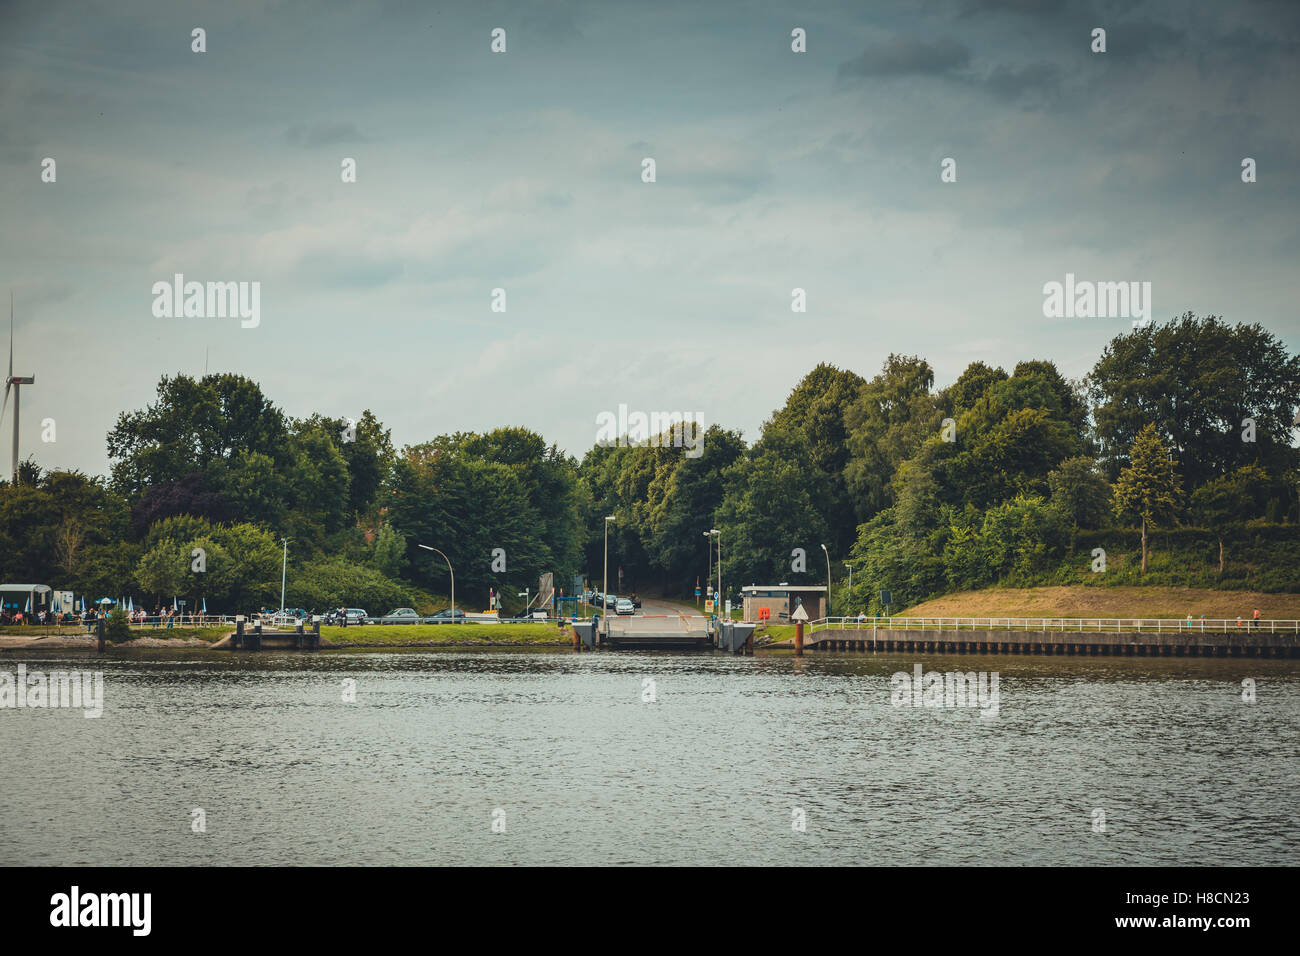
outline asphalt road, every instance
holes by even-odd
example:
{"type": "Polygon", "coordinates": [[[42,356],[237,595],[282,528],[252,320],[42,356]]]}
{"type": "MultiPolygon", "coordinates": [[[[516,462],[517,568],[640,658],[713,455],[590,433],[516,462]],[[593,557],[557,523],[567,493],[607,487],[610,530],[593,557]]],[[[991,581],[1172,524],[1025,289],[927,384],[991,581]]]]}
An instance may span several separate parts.
{"type": "Polygon", "coordinates": [[[642,606],[633,616],[611,617],[611,626],[626,633],[694,632],[707,630],[707,620],[703,612],[695,613],[678,605],[642,598],[642,606]]]}

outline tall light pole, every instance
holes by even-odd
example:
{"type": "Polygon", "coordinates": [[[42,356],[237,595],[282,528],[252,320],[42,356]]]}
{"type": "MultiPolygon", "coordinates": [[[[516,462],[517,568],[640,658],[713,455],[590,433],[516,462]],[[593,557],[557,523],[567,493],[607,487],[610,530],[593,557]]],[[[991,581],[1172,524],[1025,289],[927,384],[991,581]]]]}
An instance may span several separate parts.
{"type": "Polygon", "coordinates": [[[722,587],[722,566],[721,551],[720,530],[716,529],[711,529],[703,534],[707,537],[717,537],[718,571],[717,600],[715,603],[718,605],[715,610],[721,618],[723,605],[724,593],[722,587]]]}
{"type": "Polygon", "coordinates": [[[605,624],[605,633],[608,633],[608,616],[606,612],[608,600],[607,588],[608,576],[608,524],[616,518],[613,514],[604,518],[604,556],[602,586],[602,596],[601,617],[605,624]]]}
{"type": "Polygon", "coordinates": [[[826,615],[829,619],[831,608],[831,570],[828,550],[824,542],[821,547],[826,557],[828,578],[827,591],[827,602],[826,615]]]}
{"type": "Polygon", "coordinates": [[[285,589],[287,570],[287,544],[289,539],[282,538],[284,548],[282,560],[282,586],[280,612],[283,617],[285,604],[285,589]]]}
{"type": "Polygon", "coordinates": [[[449,570],[451,585],[451,623],[456,623],[455,612],[456,608],[455,603],[454,578],[454,572],[451,563],[445,554],[438,549],[420,543],[417,547],[435,552],[442,556],[446,562],[449,570]]]}
{"type": "Polygon", "coordinates": [[[706,600],[712,599],[713,589],[714,551],[711,533],[706,531],[701,534],[707,539],[708,558],[706,582],[706,600]]]}
{"type": "Polygon", "coordinates": [[[845,565],[849,570],[849,586],[851,592],[852,590],[852,573],[853,565],[846,562],[845,565]]]}

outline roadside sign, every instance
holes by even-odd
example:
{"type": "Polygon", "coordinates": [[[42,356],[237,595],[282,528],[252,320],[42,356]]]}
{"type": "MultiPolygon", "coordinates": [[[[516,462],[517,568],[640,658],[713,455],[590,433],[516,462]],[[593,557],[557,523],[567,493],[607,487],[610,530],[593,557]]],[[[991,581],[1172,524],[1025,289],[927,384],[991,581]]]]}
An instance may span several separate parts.
{"type": "Polygon", "coordinates": [[[807,613],[802,604],[800,604],[790,616],[791,620],[802,621],[806,621],[809,619],[807,613]]]}
{"type": "Polygon", "coordinates": [[[714,609],[714,601],[710,600],[705,600],[705,609],[706,613],[712,613],[714,609]]]}
{"type": "Polygon", "coordinates": [[[701,590],[699,587],[695,588],[695,594],[698,598],[701,594],[701,590]]]}
{"type": "Polygon", "coordinates": [[[883,605],[888,606],[892,605],[892,595],[890,591],[882,589],[880,592],[880,603],[883,605]]]}

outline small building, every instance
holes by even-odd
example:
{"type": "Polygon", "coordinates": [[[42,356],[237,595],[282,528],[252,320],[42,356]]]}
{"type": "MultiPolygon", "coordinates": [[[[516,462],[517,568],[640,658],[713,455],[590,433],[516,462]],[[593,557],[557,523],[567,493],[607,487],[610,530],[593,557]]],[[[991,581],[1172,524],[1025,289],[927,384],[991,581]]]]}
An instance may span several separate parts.
{"type": "Polygon", "coordinates": [[[0,584],[0,606],[9,613],[23,612],[32,615],[42,610],[50,611],[52,589],[46,584],[0,584]]]}
{"type": "Polygon", "coordinates": [[[773,586],[750,585],[742,588],[744,617],[744,622],[758,622],[766,620],[772,623],[790,623],[791,615],[796,607],[803,606],[810,621],[826,617],[827,590],[825,586],[783,585],[773,586]]]}

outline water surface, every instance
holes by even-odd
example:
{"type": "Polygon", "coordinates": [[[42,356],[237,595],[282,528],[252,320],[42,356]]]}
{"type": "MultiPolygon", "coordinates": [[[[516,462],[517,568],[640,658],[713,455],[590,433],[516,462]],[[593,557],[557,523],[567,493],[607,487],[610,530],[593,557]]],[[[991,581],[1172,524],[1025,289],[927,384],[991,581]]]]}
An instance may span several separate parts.
{"type": "Polygon", "coordinates": [[[1296,865],[1300,662],[1287,660],[1018,657],[817,652],[811,656],[694,654],[426,649],[244,655],[172,650],[0,654],[0,670],[103,669],[104,716],[91,720],[72,710],[0,710],[4,778],[0,822],[0,864],[1085,864],[1296,865]],[[979,710],[894,707],[889,677],[918,663],[928,670],[998,671],[1001,702],[997,719],[980,718],[979,710]],[[1257,681],[1257,703],[1243,703],[1241,680],[1257,681]],[[206,813],[206,833],[191,832],[193,809],[206,813]],[[355,680],[356,702],[341,699],[348,678],[355,680]],[[1105,832],[1094,832],[1094,810],[1104,811],[1105,832]],[[800,810],[807,829],[792,828],[800,810]]]}

